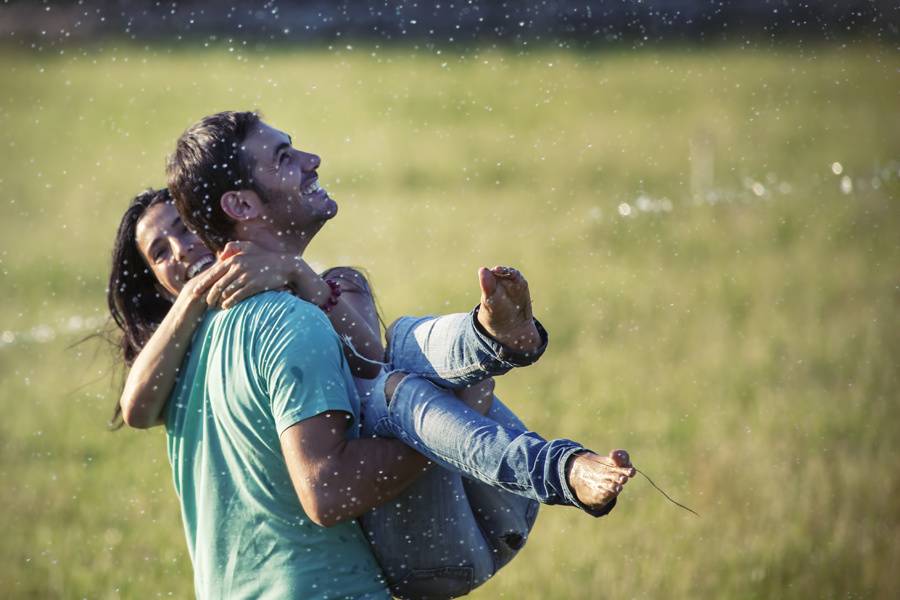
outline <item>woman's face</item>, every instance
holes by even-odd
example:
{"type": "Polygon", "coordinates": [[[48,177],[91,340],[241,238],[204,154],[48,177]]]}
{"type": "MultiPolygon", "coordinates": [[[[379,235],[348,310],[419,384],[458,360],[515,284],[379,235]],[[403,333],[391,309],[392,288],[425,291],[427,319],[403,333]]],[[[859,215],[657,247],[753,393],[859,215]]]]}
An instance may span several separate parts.
{"type": "Polygon", "coordinates": [[[187,229],[172,202],[160,202],[150,207],[138,221],[136,227],[135,242],[157,280],[173,299],[177,296],[187,281],[213,264],[215,260],[215,256],[194,233],[187,229]]]}

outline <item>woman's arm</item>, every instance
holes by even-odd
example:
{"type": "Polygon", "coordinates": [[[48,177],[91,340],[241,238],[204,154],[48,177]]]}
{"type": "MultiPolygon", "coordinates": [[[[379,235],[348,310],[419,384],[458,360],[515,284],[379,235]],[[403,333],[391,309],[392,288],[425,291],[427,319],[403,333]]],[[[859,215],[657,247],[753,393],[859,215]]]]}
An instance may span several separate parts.
{"type": "Polygon", "coordinates": [[[187,283],[182,290],[164,319],[136,358],[128,374],[120,400],[123,419],[128,426],[135,428],[147,428],[164,424],[163,411],[176,381],[179,368],[190,345],[192,335],[207,309],[206,296],[209,288],[227,269],[227,265],[217,263],[187,283]]]}
{"type": "Polygon", "coordinates": [[[369,285],[362,273],[349,267],[331,268],[323,274],[324,278],[338,282],[342,291],[337,303],[328,314],[333,326],[342,338],[345,355],[355,376],[368,379],[377,377],[381,370],[380,362],[384,361],[385,349],[382,342],[379,317],[369,285]],[[358,356],[347,346],[344,336],[349,337],[358,356]]]}

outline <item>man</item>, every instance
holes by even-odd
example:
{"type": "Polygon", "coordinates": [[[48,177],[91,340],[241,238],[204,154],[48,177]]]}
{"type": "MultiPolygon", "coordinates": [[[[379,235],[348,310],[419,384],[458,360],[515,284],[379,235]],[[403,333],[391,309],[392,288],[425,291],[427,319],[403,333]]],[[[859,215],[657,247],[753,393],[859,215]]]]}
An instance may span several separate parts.
{"type": "MultiPolygon", "coordinates": [[[[284,293],[266,293],[208,317],[194,339],[188,366],[168,410],[169,448],[194,567],[197,590],[200,596],[345,597],[386,594],[383,580],[354,518],[398,495],[422,473],[428,461],[408,447],[427,453],[432,445],[447,440],[427,437],[442,427],[416,428],[424,409],[446,417],[436,388],[424,379],[391,374],[384,387],[385,433],[403,438],[407,445],[391,439],[358,437],[359,404],[339,341],[324,315],[315,306],[284,293]]],[[[337,205],[317,182],[318,156],[293,149],[289,136],[261,122],[254,113],[221,113],[204,119],[181,136],[168,168],[169,185],[183,219],[211,249],[219,251],[231,240],[247,240],[269,250],[300,256],[315,234],[337,213],[337,205]]],[[[631,470],[623,463],[614,483],[607,465],[568,439],[547,442],[538,436],[495,426],[478,438],[488,452],[475,452],[473,474],[491,472],[484,480],[500,489],[527,493],[543,502],[573,504],[597,513],[607,511],[631,470]]],[[[532,319],[496,334],[511,347],[536,351],[542,342],[532,319]]],[[[454,451],[449,443],[446,452],[427,455],[445,466],[465,468],[447,456],[454,451]]]]}

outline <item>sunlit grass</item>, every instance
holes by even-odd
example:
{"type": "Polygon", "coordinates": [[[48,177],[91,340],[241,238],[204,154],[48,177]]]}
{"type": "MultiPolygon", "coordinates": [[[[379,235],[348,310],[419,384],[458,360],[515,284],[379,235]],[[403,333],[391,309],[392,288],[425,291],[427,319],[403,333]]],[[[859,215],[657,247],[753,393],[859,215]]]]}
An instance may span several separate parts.
{"type": "MultiPolygon", "coordinates": [[[[594,522],[569,509],[545,508],[524,553],[474,597],[558,598],[633,597],[799,598],[884,597],[900,586],[900,490],[897,398],[900,147],[895,54],[878,47],[795,51],[685,50],[634,53],[484,52],[449,58],[407,50],[255,51],[238,58],[219,50],[178,51],[109,45],[52,56],[0,51],[0,121],[5,132],[0,229],[1,332],[16,334],[72,316],[101,315],[113,228],[132,194],[161,182],[164,157],[182,129],[204,114],[227,108],[261,108],[269,121],[324,157],[321,178],[341,203],[341,213],[309,251],[315,264],[360,264],[369,270],[387,320],[402,314],[466,310],[477,301],[475,270],[482,264],[515,263],[529,277],[538,314],[551,333],[551,349],[538,365],[499,381],[499,393],[533,428],[547,435],[577,438],[601,450],[621,445],[667,491],[702,514],[699,519],[668,504],[643,480],[633,482],[613,516],[594,522]],[[712,179],[691,183],[691,141],[712,158],[712,179]],[[671,201],[670,212],[639,211],[638,195],[671,201]],[[718,193],[719,203],[695,202],[691,185],[718,193]],[[854,183],[851,195],[840,192],[844,174],[854,183]]],[[[66,349],[79,336],[68,332],[47,343],[17,342],[0,347],[0,391],[7,417],[0,424],[1,502],[8,516],[0,550],[0,580],[10,595],[38,597],[183,597],[191,595],[191,574],[161,431],[105,433],[103,426],[116,396],[111,349],[90,343],[66,349]]]]}

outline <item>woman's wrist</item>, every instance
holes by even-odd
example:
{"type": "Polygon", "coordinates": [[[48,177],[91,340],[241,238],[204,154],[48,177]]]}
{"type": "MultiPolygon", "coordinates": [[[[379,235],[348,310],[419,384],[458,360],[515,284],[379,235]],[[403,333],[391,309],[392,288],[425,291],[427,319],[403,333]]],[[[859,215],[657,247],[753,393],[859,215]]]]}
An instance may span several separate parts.
{"type": "Polygon", "coordinates": [[[289,285],[293,292],[300,298],[317,305],[317,306],[328,300],[332,293],[332,290],[328,283],[318,274],[300,257],[293,256],[289,258],[292,266],[289,281],[289,285]]]}
{"type": "Polygon", "coordinates": [[[196,295],[186,288],[176,299],[170,311],[171,316],[173,317],[173,325],[177,328],[189,322],[195,322],[201,319],[206,312],[208,308],[206,300],[206,294],[196,295]]]}

